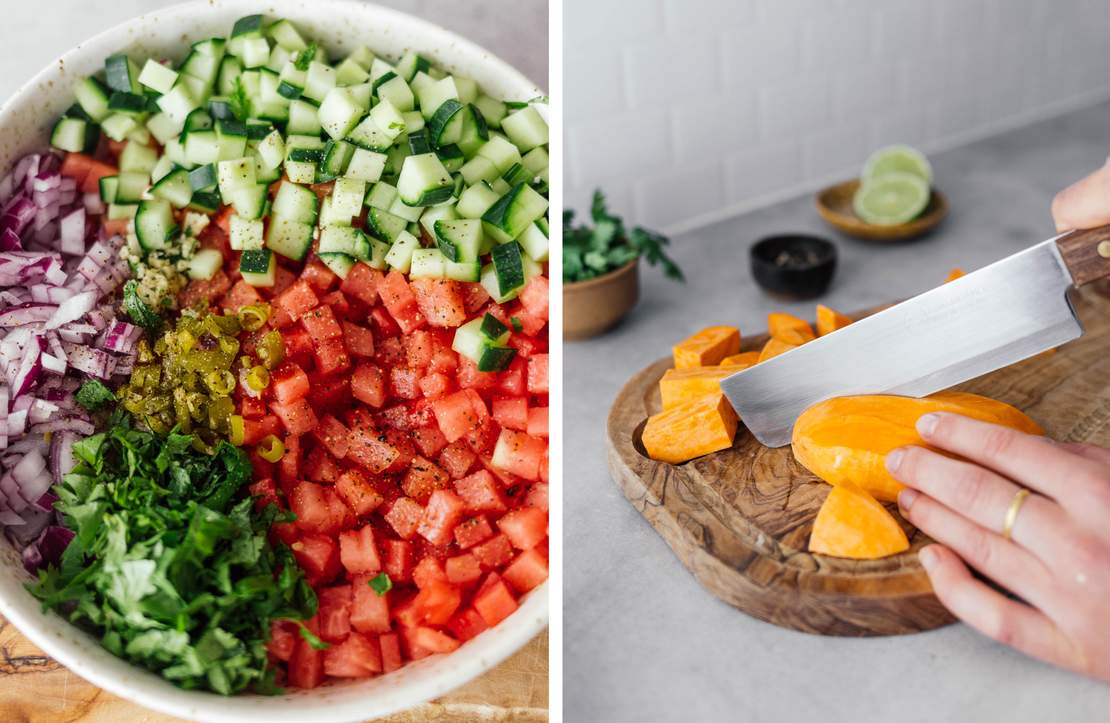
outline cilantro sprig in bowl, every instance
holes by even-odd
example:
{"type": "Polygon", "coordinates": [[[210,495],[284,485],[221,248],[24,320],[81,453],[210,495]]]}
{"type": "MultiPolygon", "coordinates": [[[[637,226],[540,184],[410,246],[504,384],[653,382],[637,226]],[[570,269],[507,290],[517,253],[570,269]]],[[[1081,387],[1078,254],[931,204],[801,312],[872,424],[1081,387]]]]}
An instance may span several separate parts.
{"type": "Polygon", "coordinates": [[[586,339],[601,334],[616,325],[637,303],[639,296],[639,262],[641,258],[651,265],[661,267],[666,277],[681,282],[684,278],[681,270],[665,251],[670,239],[661,234],[641,227],[626,228],[624,221],[609,210],[603,193],[599,189],[594,195],[590,211],[590,221],[576,224],[574,211],[564,210],[563,276],[564,280],[564,338],[570,340],[586,339]]]}
{"type": "MultiPolygon", "coordinates": [[[[112,625],[141,625],[150,612],[137,610],[128,602],[134,590],[169,578],[151,553],[147,558],[121,556],[117,548],[118,533],[90,522],[99,509],[68,510],[71,520],[85,514],[89,537],[81,543],[100,547],[105,569],[78,581],[62,572],[37,583],[25,570],[20,554],[5,541],[0,543],[0,613],[43,650],[78,675],[115,694],[164,713],[196,720],[337,721],[360,720],[388,714],[443,694],[495,666],[534,637],[547,624],[547,584],[534,590],[508,619],[449,654],[433,656],[375,678],[267,696],[252,677],[255,640],[234,622],[250,615],[296,619],[304,615],[298,583],[267,574],[282,563],[248,549],[226,550],[176,572],[175,589],[196,592],[201,602],[189,614],[215,617],[217,609],[228,611],[205,644],[217,647],[243,644],[241,664],[223,666],[212,685],[209,670],[196,670],[193,659],[173,662],[182,680],[204,675],[209,689],[254,690],[231,696],[179,686],[112,653],[111,625],[95,626],[108,631],[101,640],[68,621],[76,608],[84,605],[81,615],[112,619],[112,625]],[[220,576],[253,571],[260,587],[229,598],[220,576]],[[101,586],[104,595],[82,594],[82,583],[101,586]],[[112,596],[110,605],[92,603],[112,596]]],[[[487,51],[425,21],[372,5],[334,0],[276,0],[263,5],[243,0],[207,0],[164,9],[135,19],[84,42],[41,71],[0,108],[0,168],[8,169],[18,158],[46,147],[58,118],[73,104],[74,83],[103,69],[105,58],[122,50],[135,57],[182,60],[189,51],[188,41],[223,35],[239,18],[258,13],[289,19],[334,57],[342,57],[359,45],[369,46],[385,57],[397,58],[414,49],[449,71],[465,75],[498,97],[525,101],[544,92],[487,51]]],[[[219,518],[200,519],[190,536],[189,495],[181,494],[176,514],[144,521],[152,537],[172,537],[177,545],[204,547],[204,541],[233,525],[241,529],[237,539],[254,540],[254,520],[233,501],[226,501],[218,486],[190,491],[221,510],[219,518]]],[[[133,646],[132,657],[173,656],[176,636],[162,632],[133,646]]],[[[74,447],[88,467],[103,466],[106,437],[99,442],[74,447]]],[[[212,465],[225,465],[219,479],[233,479],[238,457],[225,449],[217,450],[212,465]]],[[[147,445],[126,431],[111,444],[147,445]]],[[[130,510],[143,504],[125,495],[112,501],[130,510]]],[[[167,470],[192,455],[166,455],[167,470]]],[[[90,389],[84,400],[94,405],[102,395],[90,389]]],[[[189,476],[204,477],[202,470],[190,469],[189,476]]]]}

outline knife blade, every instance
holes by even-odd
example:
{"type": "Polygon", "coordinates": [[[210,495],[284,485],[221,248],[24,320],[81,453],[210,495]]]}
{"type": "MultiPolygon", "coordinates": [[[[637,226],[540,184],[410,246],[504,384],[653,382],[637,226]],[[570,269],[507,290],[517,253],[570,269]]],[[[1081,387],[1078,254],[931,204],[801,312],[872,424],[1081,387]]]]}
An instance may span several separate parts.
{"type": "Polygon", "coordinates": [[[751,433],[765,446],[780,447],[790,443],[795,419],[811,405],[836,396],[881,393],[923,397],[1053,348],[1082,335],[1082,327],[1067,297],[1068,288],[1110,276],[1110,226],[1062,234],[733,375],[721,381],[721,389],[751,433]]]}

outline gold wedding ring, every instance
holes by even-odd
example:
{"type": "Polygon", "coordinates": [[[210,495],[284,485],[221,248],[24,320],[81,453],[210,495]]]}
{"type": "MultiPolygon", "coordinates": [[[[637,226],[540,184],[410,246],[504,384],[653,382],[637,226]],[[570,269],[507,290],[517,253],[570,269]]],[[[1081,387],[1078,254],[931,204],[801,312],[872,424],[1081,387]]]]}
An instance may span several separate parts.
{"type": "Polygon", "coordinates": [[[1010,540],[1014,526],[1020,510],[1026,499],[1030,495],[1030,490],[1026,488],[1021,488],[1014,496],[1008,508],[1005,516],[1001,534],[1004,539],[1010,540]]]}

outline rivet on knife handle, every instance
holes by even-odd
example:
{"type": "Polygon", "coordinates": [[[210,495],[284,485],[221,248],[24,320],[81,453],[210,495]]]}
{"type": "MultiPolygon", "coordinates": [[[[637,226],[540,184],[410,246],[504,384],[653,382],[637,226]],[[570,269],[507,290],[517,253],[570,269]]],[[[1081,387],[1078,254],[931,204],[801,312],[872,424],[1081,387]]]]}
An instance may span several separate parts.
{"type": "Polygon", "coordinates": [[[1059,237],[1056,241],[1059,252],[1072,276],[1075,285],[1079,286],[1105,278],[1110,278],[1110,225],[1096,228],[1077,230],[1059,237]]]}

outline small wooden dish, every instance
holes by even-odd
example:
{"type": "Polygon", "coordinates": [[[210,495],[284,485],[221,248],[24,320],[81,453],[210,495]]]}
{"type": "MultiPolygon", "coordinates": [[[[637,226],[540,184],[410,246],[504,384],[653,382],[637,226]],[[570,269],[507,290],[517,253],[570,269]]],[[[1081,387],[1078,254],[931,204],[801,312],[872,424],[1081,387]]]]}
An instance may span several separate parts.
{"type": "Polygon", "coordinates": [[[836,229],[848,235],[869,241],[884,242],[900,241],[918,237],[932,230],[944,219],[948,212],[948,201],[942,193],[933,188],[929,204],[920,216],[903,224],[884,226],[866,223],[855,214],[853,207],[853,198],[860,184],[859,179],[853,179],[823,189],[816,195],[816,207],[822,218],[836,229]]]}
{"type": "Polygon", "coordinates": [[[601,334],[616,325],[635,305],[639,299],[638,258],[619,268],[602,276],[585,281],[563,284],[564,309],[563,334],[565,340],[582,340],[601,334]]]}

